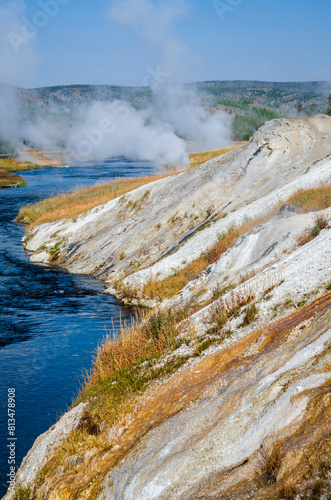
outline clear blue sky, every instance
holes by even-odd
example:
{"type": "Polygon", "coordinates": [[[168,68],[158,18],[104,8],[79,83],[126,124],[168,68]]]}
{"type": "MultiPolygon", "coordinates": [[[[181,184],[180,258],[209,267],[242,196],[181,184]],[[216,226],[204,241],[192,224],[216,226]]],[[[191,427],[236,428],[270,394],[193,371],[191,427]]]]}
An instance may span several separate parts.
{"type": "MultiPolygon", "coordinates": [[[[238,5],[226,11],[222,21],[217,14],[212,0],[187,0],[188,12],[174,25],[172,32],[189,49],[185,58],[185,79],[190,81],[234,79],[249,80],[287,81],[330,80],[331,76],[331,0],[224,0],[223,4],[238,5]]],[[[132,29],[114,24],[109,15],[111,0],[62,0],[69,3],[60,6],[59,11],[45,26],[39,28],[33,41],[39,64],[28,84],[37,86],[80,83],[99,84],[143,85],[147,67],[155,68],[160,59],[160,51],[150,46],[132,29]]],[[[39,0],[25,0],[26,9],[25,16],[29,21],[41,10],[39,0]]],[[[0,0],[0,5],[7,2],[0,0]]]]}

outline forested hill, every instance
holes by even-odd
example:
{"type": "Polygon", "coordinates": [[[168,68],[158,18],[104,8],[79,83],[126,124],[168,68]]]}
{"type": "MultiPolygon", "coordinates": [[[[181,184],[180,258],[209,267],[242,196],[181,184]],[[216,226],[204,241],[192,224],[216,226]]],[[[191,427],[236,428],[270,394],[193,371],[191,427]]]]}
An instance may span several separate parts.
{"type": "MultiPolygon", "coordinates": [[[[231,101],[235,104],[237,102],[248,101],[252,104],[277,108],[281,112],[285,113],[297,109],[300,104],[305,110],[313,106],[317,112],[324,112],[327,104],[327,97],[331,92],[331,82],[265,82],[243,81],[212,81],[187,84],[187,88],[195,88],[202,94],[204,103],[212,108],[231,101]]],[[[44,102],[54,102],[69,105],[96,100],[106,100],[121,99],[129,102],[135,106],[140,107],[149,103],[153,97],[150,87],[128,87],[112,85],[68,85],[19,90],[22,98],[38,102],[40,105],[44,102]]]]}

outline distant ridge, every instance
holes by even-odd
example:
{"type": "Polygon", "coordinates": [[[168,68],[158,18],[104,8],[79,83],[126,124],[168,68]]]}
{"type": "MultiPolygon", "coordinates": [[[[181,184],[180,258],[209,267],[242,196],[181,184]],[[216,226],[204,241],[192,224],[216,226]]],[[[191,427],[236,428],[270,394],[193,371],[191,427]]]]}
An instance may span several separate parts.
{"type": "MultiPolygon", "coordinates": [[[[231,101],[236,102],[249,101],[254,105],[276,108],[285,114],[294,110],[301,104],[306,108],[313,106],[316,112],[325,113],[327,96],[331,93],[331,81],[291,82],[275,82],[253,81],[235,80],[231,81],[204,81],[184,84],[189,88],[195,88],[202,96],[204,105],[211,107],[216,107],[224,101],[231,101]]],[[[46,103],[60,104],[71,107],[76,104],[98,100],[112,100],[119,99],[128,102],[137,108],[145,106],[152,101],[152,92],[150,87],[136,86],[72,84],[25,89],[16,89],[22,100],[35,101],[39,106],[46,103]]]]}

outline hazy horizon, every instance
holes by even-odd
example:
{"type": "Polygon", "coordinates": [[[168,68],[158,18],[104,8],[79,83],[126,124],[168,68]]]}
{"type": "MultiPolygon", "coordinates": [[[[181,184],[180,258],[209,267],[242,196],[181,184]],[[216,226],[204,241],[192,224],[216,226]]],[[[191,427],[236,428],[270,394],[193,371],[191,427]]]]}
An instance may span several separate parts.
{"type": "MultiPolygon", "coordinates": [[[[151,86],[128,85],[115,83],[102,83],[80,82],[75,82],[71,83],[64,83],[60,84],[54,83],[49,85],[41,86],[21,86],[11,85],[23,90],[30,90],[44,88],[62,87],[83,86],[88,86],[95,87],[102,86],[136,88],[151,88],[151,86]]],[[[331,80],[304,80],[290,81],[256,80],[241,80],[201,80],[184,82],[180,85],[193,85],[201,83],[222,82],[244,82],[260,83],[291,84],[306,84],[313,83],[311,84],[330,83],[331,85],[331,80]]],[[[1,81],[0,81],[0,85],[9,85],[1,81]]]]}

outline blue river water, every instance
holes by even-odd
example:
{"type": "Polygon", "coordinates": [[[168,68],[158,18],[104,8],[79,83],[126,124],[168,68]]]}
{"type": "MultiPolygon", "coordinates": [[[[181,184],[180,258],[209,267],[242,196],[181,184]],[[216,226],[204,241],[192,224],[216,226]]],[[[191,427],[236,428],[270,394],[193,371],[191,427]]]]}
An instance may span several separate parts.
{"type": "Polygon", "coordinates": [[[30,263],[21,243],[25,228],[14,220],[21,206],[38,201],[48,196],[70,191],[75,188],[122,177],[134,177],[154,173],[154,166],[148,162],[136,162],[122,159],[106,161],[102,163],[87,163],[82,166],[36,170],[22,173],[29,186],[18,189],[0,189],[0,410],[0,498],[5,494],[9,471],[8,456],[8,389],[15,389],[16,398],[15,405],[15,466],[18,467],[38,435],[47,430],[70,405],[77,394],[82,383],[84,371],[90,369],[93,355],[98,345],[106,333],[111,334],[112,328],[118,327],[121,320],[129,321],[133,311],[120,305],[113,297],[103,293],[104,289],[103,283],[90,277],[70,274],[59,269],[30,263]]]}

